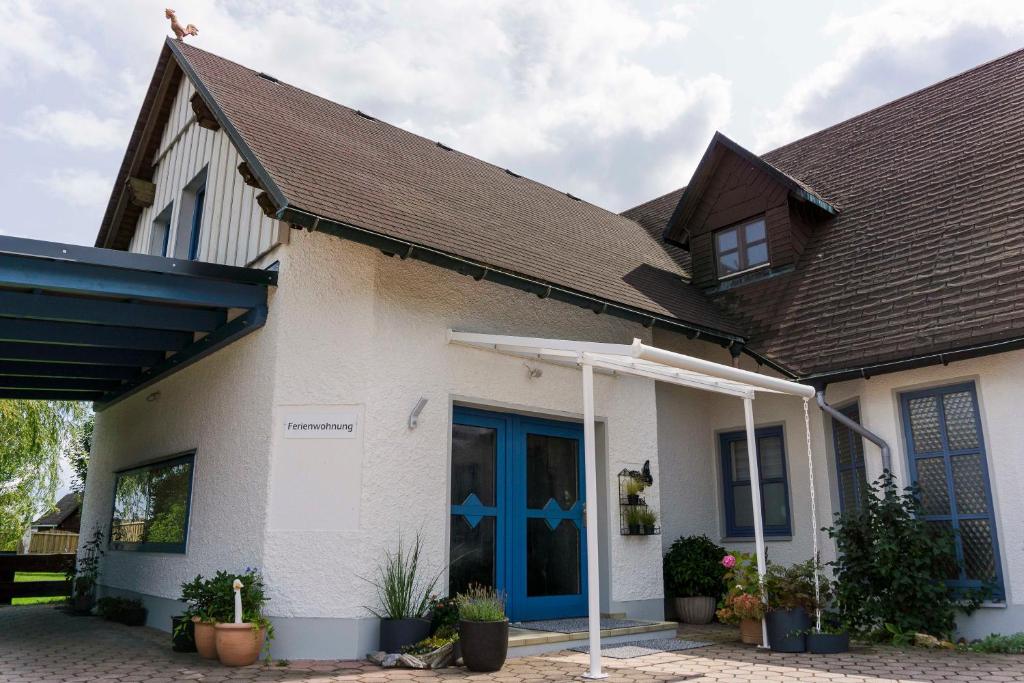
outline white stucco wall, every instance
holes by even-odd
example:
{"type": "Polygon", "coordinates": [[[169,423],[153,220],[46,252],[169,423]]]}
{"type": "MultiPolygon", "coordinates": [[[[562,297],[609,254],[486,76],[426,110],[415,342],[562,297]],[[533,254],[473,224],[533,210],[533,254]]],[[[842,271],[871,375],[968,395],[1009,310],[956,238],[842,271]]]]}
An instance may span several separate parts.
{"type": "MultiPolygon", "coordinates": [[[[196,449],[187,549],[183,554],[107,550],[102,565],[101,583],[106,587],[176,600],[180,594],[180,584],[200,573],[207,575],[219,569],[262,566],[267,486],[269,467],[273,369],[277,358],[276,325],[273,315],[265,327],[139,393],[97,413],[92,453],[83,507],[81,543],[86,541],[97,524],[109,535],[116,471],[196,449]]],[[[169,622],[150,624],[169,629],[169,622]]]]}
{"type": "MultiPolygon", "coordinates": [[[[855,399],[859,400],[862,424],[886,440],[892,449],[893,469],[902,483],[907,484],[908,459],[899,406],[899,394],[906,391],[973,381],[977,391],[994,507],[1007,602],[1005,607],[987,607],[958,621],[962,633],[970,637],[982,636],[992,632],[1012,632],[1024,630],[1024,497],[1024,447],[1020,438],[1021,416],[1020,386],[1024,386],[1024,350],[1006,353],[903,372],[876,376],[868,380],[851,381],[829,386],[826,395],[830,403],[839,404],[855,399]]],[[[869,479],[882,472],[878,448],[867,444],[869,479]]]]}
{"type": "MultiPolygon", "coordinates": [[[[308,478],[361,476],[362,484],[356,525],[343,516],[321,516],[306,529],[267,527],[265,566],[273,593],[273,615],[363,618],[374,597],[373,588],[359,578],[369,576],[385,548],[393,546],[400,531],[408,537],[421,530],[427,551],[426,566],[441,572],[448,555],[450,414],[453,403],[578,419],[583,411],[579,370],[543,364],[543,377],[530,380],[522,359],[446,344],[446,329],[624,342],[641,335],[642,327],[456,274],[418,262],[386,257],[375,250],[320,234],[296,233],[282,256],[281,280],[273,314],[289,335],[276,366],[275,406],[350,406],[363,410],[361,451],[308,471],[308,478]],[[428,400],[416,430],[406,428],[409,412],[421,396],[428,400]]],[[[658,482],[655,393],[652,381],[597,376],[596,403],[607,437],[607,471],[613,474],[649,459],[658,482]]],[[[654,600],[661,597],[660,544],[657,539],[620,537],[617,506],[604,509],[610,530],[612,601],[654,600]]],[[[280,441],[273,454],[272,497],[276,505],[303,494],[301,480],[279,474],[302,463],[293,460],[294,451],[280,441]]],[[[617,480],[612,475],[602,484],[613,502],[617,497],[617,480]]],[[[649,499],[659,500],[657,483],[649,499]]]]}

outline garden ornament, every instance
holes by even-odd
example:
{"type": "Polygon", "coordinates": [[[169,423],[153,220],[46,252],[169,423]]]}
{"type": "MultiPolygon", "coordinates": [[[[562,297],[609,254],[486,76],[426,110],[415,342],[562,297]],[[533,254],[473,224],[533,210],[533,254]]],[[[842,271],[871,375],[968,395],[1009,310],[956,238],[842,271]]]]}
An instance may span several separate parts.
{"type": "Polygon", "coordinates": [[[193,24],[187,24],[184,28],[178,20],[174,9],[168,8],[165,11],[165,17],[171,21],[171,30],[175,35],[177,40],[183,41],[185,36],[198,36],[198,28],[193,24]]]}

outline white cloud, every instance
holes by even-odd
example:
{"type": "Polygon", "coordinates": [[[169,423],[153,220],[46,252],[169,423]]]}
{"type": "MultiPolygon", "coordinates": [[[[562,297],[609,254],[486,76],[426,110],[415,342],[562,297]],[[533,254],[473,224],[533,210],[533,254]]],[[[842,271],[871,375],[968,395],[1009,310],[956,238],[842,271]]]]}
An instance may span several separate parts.
{"type": "Polygon", "coordinates": [[[967,3],[956,0],[892,0],[860,15],[836,15],[825,26],[825,34],[840,45],[831,59],[820,64],[790,88],[779,107],[764,114],[765,123],[757,140],[759,150],[765,150],[790,141],[906,94],[990,59],[1020,48],[1024,43],[1024,4],[985,0],[967,3]]]}
{"type": "Polygon", "coordinates": [[[73,168],[53,169],[46,177],[38,179],[37,183],[47,192],[58,196],[71,205],[84,208],[99,208],[105,205],[109,199],[112,182],[111,178],[89,169],[73,168]]]}
{"type": "MultiPolygon", "coordinates": [[[[112,30],[113,26],[105,26],[97,23],[87,26],[83,36],[77,35],[40,10],[51,10],[55,5],[33,3],[28,0],[6,0],[0,3],[0,26],[4,27],[3,37],[0,41],[0,83],[24,80],[38,74],[56,72],[79,78],[87,78],[95,75],[99,72],[100,59],[92,43],[103,39],[104,32],[112,30]]],[[[68,9],[80,3],[67,2],[63,8],[68,9]]]]}
{"type": "Polygon", "coordinates": [[[80,149],[101,149],[116,150],[123,149],[127,144],[130,132],[129,124],[124,120],[116,118],[102,118],[90,110],[53,110],[41,105],[29,109],[24,115],[22,124],[10,127],[11,132],[26,140],[53,142],[80,149]]]}

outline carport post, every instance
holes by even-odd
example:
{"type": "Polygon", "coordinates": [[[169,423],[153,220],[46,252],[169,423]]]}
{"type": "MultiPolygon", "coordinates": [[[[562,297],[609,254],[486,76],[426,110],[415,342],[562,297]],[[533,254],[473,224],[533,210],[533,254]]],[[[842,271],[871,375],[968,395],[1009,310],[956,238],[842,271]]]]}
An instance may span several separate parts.
{"type": "Polygon", "coordinates": [[[593,380],[593,366],[583,361],[582,366],[582,382],[584,417],[584,448],[586,501],[584,522],[586,527],[588,586],[588,615],[590,662],[590,669],[583,677],[590,679],[608,678],[601,668],[599,546],[597,514],[598,500],[596,457],[596,437],[593,380]]]}
{"type": "MultiPolygon", "coordinates": [[[[761,583],[760,590],[762,594],[762,602],[766,599],[763,582],[766,574],[766,553],[764,535],[760,481],[756,435],[753,411],[753,397],[745,397],[744,402],[744,409],[749,469],[755,537],[755,543],[759,578],[761,583]]],[[[768,647],[766,619],[762,619],[762,647],[768,647]]]]}

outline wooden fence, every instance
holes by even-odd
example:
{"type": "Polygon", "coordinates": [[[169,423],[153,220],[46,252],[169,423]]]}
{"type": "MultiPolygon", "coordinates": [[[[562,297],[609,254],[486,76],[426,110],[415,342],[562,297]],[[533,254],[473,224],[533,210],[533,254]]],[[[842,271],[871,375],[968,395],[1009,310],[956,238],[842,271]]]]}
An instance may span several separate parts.
{"type": "Polygon", "coordinates": [[[52,597],[69,596],[71,592],[71,582],[66,580],[52,581],[26,581],[15,583],[15,574],[19,572],[40,572],[63,573],[74,566],[75,554],[23,555],[0,554],[0,605],[10,605],[13,598],[28,597],[52,597]]]}
{"type": "Polygon", "coordinates": [[[37,531],[32,534],[28,550],[28,554],[63,554],[76,553],[78,546],[79,534],[74,532],[54,531],[37,531]]]}

